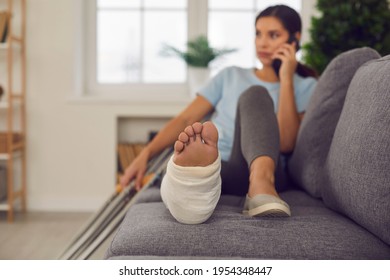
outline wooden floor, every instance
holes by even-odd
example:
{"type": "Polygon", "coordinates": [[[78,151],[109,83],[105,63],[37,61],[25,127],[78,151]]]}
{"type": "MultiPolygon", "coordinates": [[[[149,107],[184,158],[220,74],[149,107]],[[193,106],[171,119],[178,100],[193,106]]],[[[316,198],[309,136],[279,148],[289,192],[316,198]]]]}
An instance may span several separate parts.
{"type": "MultiPolygon", "coordinates": [[[[15,220],[12,224],[7,223],[6,212],[0,212],[0,259],[5,260],[46,260],[57,259],[71,240],[92,214],[93,213],[59,213],[37,212],[31,212],[26,214],[16,213],[15,220]]],[[[109,243],[108,239],[91,257],[91,259],[103,259],[104,254],[109,243]]]]}

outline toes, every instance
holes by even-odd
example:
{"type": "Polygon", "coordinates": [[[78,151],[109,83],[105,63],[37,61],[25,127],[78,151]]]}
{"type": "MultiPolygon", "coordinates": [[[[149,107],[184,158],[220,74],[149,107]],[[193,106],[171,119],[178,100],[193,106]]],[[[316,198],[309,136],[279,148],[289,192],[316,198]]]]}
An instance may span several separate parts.
{"type": "Polygon", "coordinates": [[[203,127],[203,125],[199,122],[197,122],[193,124],[192,127],[195,134],[201,134],[203,127]]]}
{"type": "Polygon", "coordinates": [[[203,127],[201,135],[202,139],[206,142],[204,143],[215,146],[217,145],[218,137],[218,133],[217,129],[213,123],[209,121],[203,124],[203,127]]]}
{"type": "Polygon", "coordinates": [[[183,151],[184,147],[184,143],[180,141],[176,141],[174,145],[174,148],[175,152],[179,153],[183,151]]]}
{"type": "Polygon", "coordinates": [[[190,137],[196,136],[195,135],[195,134],[194,130],[192,126],[187,126],[184,130],[185,133],[190,137]]]}
{"type": "Polygon", "coordinates": [[[181,132],[178,137],[178,140],[184,143],[187,143],[189,140],[189,135],[188,137],[187,133],[183,132],[181,132]]]}

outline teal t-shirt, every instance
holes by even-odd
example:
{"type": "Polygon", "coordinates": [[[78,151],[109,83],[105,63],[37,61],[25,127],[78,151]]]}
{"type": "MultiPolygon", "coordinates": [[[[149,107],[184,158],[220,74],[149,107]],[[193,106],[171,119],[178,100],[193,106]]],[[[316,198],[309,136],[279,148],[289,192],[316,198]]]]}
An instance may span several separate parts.
{"type": "MultiPolygon", "coordinates": [[[[222,160],[227,161],[230,156],[233,144],[234,130],[237,105],[240,95],[251,86],[256,85],[261,85],[267,89],[274,103],[275,111],[278,107],[278,102],[280,86],[279,82],[272,83],[262,81],[256,76],[253,68],[242,68],[233,66],[226,68],[220,72],[204,86],[199,90],[199,94],[208,100],[214,106],[215,110],[211,119],[218,129],[219,137],[218,145],[222,160]]],[[[296,74],[294,76],[294,88],[295,100],[298,112],[304,112],[317,82],[313,77],[304,78],[296,74]]]]}

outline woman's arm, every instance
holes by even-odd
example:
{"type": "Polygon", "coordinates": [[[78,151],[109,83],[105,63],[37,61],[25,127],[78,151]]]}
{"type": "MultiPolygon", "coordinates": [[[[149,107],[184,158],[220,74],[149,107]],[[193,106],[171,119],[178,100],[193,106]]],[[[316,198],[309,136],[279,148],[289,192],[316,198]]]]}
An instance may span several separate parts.
{"type": "Polygon", "coordinates": [[[168,122],[165,126],[143,150],[126,170],[120,181],[122,186],[123,187],[127,186],[133,178],[137,179],[135,183],[137,191],[141,188],[142,180],[145,174],[148,160],[166,148],[174,144],[178,136],[188,125],[192,125],[195,121],[200,121],[209,113],[213,110],[213,106],[208,100],[201,96],[197,96],[181,113],[168,122]]]}
{"type": "Polygon", "coordinates": [[[277,117],[280,135],[280,148],[281,152],[286,153],[291,152],[294,148],[300,124],[303,114],[298,113],[295,101],[293,76],[297,66],[297,61],[295,55],[296,51],[295,48],[295,44],[284,44],[276,58],[283,60],[280,72],[280,88],[279,101],[277,113],[277,117]]]}
{"type": "Polygon", "coordinates": [[[279,127],[280,139],[280,148],[281,152],[286,153],[290,152],[294,149],[299,128],[303,113],[301,114],[297,113],[297,108],[295,102],[293,81],[285,80],[281,81],[279,101],[278,108],[277,118],[279,127]]]}

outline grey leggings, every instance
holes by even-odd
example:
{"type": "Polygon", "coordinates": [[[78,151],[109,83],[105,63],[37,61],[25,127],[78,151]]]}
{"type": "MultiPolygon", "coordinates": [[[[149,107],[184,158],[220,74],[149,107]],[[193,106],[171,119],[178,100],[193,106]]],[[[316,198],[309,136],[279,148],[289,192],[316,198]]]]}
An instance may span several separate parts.
{"type": "Polygon", "coordinates": [[[268,156],[272,158],[277,166],[275,176],[277,190],[280,191],[285,187],[285,176],[281,166],[278,162],[280,149],[279,138],[279,130],[274,108],[273,102],[266,89],[260,86],[252,86],[245,91],[240,97],[238,102],[235,126],[233,147],[229,161],[222,161],[221,173],[222,183],[222,193],[227,194],[243,196],[248,192],[249,184],[249,172],[250,166],[253,160],[260,156],[268,156]]]}

